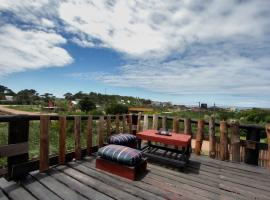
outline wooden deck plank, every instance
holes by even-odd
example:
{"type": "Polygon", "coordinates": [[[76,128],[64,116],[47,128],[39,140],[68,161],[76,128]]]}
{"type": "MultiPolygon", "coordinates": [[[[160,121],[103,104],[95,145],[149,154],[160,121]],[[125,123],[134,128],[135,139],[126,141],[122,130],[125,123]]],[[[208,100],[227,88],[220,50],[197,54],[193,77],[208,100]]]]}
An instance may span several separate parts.
{"type": "Polygon", "coordinates": [[[67,186],[71,189],[77,192],[83,196],[90,199],[101,200],[112,200],[112,198],[100,192],[99,192],[92,188],[87,186],[75,179],[55,169],[52,169],[49,173],[50,175],[59,181],[67,186]]]}
{"type": "Polygon", "coordinates": [[[110,185],[108,185],[103,182],[93,178],[74,169],[70,168],[65,168],[62,166],[60,166],[56,168],[60,170],[62,170],[61,171],[79,181],[93,188],[98,191],[103,193],[113,198],[124,200],[128,199],[132,200],[136,200],[141,199],[126,192],[122,191],[122,188],[118,188],[118,189],[110,185]]]}
{"type": "Polygon", "coordinates": [[[38,181],[47,187],[52,191],[62,198],[66,200],[72,200],[77,199],[84,200],[87,198],[85,198],[71,189],[55,179],[50,176],[46,175],[48,174],[38,173],[31,173],[38,181]]]}
{"type": "Polygon", "coordinates": [[[13,199],[24,200],[34,200],[37,199],[26,190],[17,183],[13,181],[8,182],[3,178],[1,178],[0,181],[0,186],[1,188],[9,198],[13,199]]]}
{"type": "Polygon", "coordinates": [[[21,183],[23,186],[25,188],[34,196],[38,199],[43,200],[61,200],[61,198],[56,195],[43,185],[37,181],[33,177],[29,175],[22,180],[21,179],[21,183]]]}
{"type": "Polygon", "coordinates": [[[0,200],[8,200],[8,198],[0,189],[0,200]]]}

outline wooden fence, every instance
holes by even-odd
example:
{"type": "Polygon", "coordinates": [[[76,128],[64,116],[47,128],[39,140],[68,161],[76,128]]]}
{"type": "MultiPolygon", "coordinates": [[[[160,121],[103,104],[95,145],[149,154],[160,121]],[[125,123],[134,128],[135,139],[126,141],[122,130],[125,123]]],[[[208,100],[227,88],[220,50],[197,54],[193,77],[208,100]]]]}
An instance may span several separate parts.
{"type": "Polygon", "coordinates": [[[7,168],[0,169],[0,175],[7,177],[9,179],[17,179],[32,171],[39,169],[42,173],[54,165],[63,164],[74,159],[79,160],[85,156],[97,151],[98,147],[103,146],[107,136],[113,133],[128,132],[134,134],[139,131],[149,129],[172,129],[173,132],[192,135],[195,140],[195,144],[194,153],[198,155],[202,154],[202,146],[205,141],[209,141],[209,152],[207,152],[210,158],[238,162],[243,162],[270,168],[270,160],[268,151],[270,142],[270,124],[266,128],[256,125],[241,125],[237,122],[229,124],[224,121],[218,123],[212,118],[207,122],[201,120],[182,119],[175,117],[170,117],[154,115],[142,115],[140,112],[137,116],[133,114],[108,116],[49,116],[45,115],[39,116],[0,116],[0,122],[8,123],[8,144],[0,147],[0,157],[7,157],[7,168]],[[29,125],[30,121],[40,121],[40,147],[38,159],[29,160],[29,125]],[[59,150],[56,156],[49,155],[50,139],[50,121],[58,121],[59,125],[59,150]],[[72,121],[74,125],[73,135],[74,143],[74,150],[68,153],[66,149],[67,125],[67,121],[72,121]],[[97,121],[97,129],[98,137],[97,145],[93,146],[93,120],[97,121]],[[81,148],[81,142],[82,132],[86,132],[86,148],[81,148]],[[266,134],[268,138],[268,145],[260,142],[260,138],[266,134]],[[240,140],[240,131],[246,131],[246,140],[240,140]],[[82,121],[87,122],[86,130],[82,130],[82,121]]]}
{"type": "Polygon", "coordinates": [[[270,147],[270,127],[269,123],[266,127],[252,124],[242,125],[237,122],[228,123],[224,121],[217,123],[214,118],[210,118],[207,122],[201,119],[197,120],[179,118],[154,115],[147,115],[141,116],[139,113],[138,117],[140,122],[137,131],[149,129],[170,129],[174,132],[192,135],[192,137],[195,141],[194,153],[198,155],[202,153],[202,146],[204,142],[208,143],[208,152],[203,152],[211,158],[225,161],[230,161],[239,163],[243,162],[247,164],[256,165],[270,169],[270,154],[268,150],[270,147]],[[268,137],[268,144],[260,142],[260,138],[268,137]],[[240,133],[245,135],[246,139],[240,139],[240,133]],[[151,120],[152,124],[149,123],[151,120]]]}

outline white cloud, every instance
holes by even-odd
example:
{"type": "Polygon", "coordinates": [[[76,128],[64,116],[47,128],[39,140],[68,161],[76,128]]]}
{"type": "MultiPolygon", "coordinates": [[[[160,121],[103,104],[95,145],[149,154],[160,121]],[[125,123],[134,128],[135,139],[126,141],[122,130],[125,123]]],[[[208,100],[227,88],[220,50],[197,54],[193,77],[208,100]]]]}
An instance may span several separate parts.
{"type": "Polygon", "coordinates": [[[73,60],[66,50],[58,46],[65,43],[66,39],[54,33],[49,33],[42,31],[26,30],[22,30],[18,28],[11,25],[7,25],[0,28],[0,75],[32,69],[38,69],[44,67],[53,67],[58,66],[58,67],[70,64],[73,60]]]}

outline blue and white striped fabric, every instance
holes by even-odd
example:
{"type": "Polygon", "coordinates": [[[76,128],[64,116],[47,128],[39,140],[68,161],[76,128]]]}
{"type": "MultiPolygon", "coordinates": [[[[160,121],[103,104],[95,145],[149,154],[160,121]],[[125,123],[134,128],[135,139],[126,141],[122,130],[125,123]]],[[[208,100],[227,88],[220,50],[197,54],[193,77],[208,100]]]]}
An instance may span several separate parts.
{"type": "Polygon", "coordinates": [[[118,163],[124,164],[126,165],[133,166],[140,162],[142,159],[142,153],[138,150],[127,147],[126,146],[116,145],[111,144],[103,147],[98,150],[98,156],[102,157],[101,158],[117,162],[118,163]]]}
{"type": "Polygon", "coordinates": [[[123,133],[119,134],[113,135],[108,138],[108,143],[111,144],[123,145],[127,145],[131,143],[135,143],[136,141],[136,136],[131,134],[126,133],[123,133]]]}

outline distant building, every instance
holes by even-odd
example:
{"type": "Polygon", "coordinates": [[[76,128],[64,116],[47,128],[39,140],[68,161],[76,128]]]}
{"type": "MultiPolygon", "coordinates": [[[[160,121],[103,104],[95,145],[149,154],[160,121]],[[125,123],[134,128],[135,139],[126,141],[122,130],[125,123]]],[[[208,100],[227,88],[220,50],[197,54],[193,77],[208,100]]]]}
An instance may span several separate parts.
{"type": "Polygon", "coordinates": [[[5,97],[6,101],[14,101],[14,97],[12,96],[8,96],[6,95],[5,97]]]}
{"type": "Polygon", "coordinates": [[[205,109],[207,109],[207,104],[205,103],[201,103],[200,106],[200,108],[205,109]]]}

